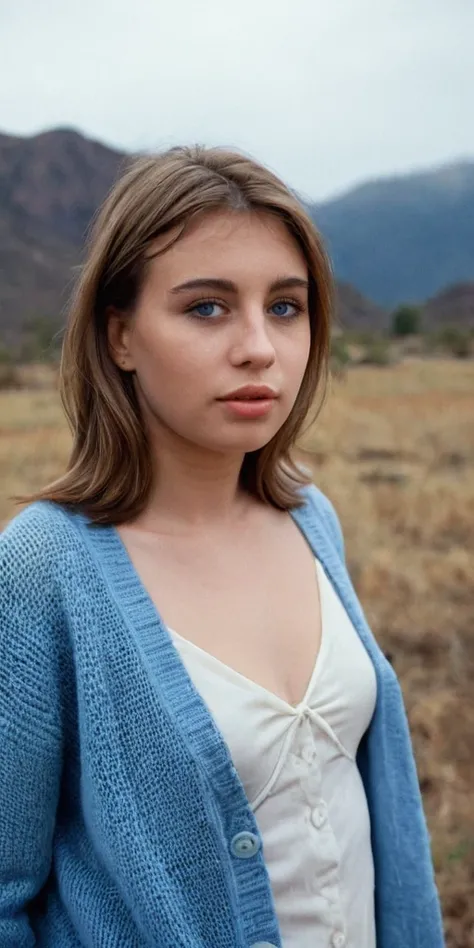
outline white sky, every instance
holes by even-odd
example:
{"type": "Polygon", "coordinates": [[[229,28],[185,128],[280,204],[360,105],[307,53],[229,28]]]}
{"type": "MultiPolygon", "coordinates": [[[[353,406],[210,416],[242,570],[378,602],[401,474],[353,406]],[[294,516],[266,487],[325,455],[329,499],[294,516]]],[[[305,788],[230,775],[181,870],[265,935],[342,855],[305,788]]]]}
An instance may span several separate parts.
{"type": "Polygon", "coordinates": [[[233,0],[27,0],[0,0],[0,131],[25,135],[54,126],[67,126],[126,150],[151,149],[188,141],[236,146],[269,165],[305,198],[323,199],[369,177],[433,166],[474,155],[474,0],[233,0]]]}

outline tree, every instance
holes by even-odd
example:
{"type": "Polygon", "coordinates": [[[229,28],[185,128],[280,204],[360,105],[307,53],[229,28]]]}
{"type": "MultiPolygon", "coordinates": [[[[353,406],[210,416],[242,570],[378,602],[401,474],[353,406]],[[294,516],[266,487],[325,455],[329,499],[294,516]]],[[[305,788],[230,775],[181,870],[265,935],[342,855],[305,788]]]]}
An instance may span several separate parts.
{"type": "Polygon", "coordinates": [[[420,311],[417,307],[408,305],[402,305],[394,311],[392,318],[392,335],[400,337],[404,337],[418,333],[420,329],[420,324],[421,320],[420,311]]]}

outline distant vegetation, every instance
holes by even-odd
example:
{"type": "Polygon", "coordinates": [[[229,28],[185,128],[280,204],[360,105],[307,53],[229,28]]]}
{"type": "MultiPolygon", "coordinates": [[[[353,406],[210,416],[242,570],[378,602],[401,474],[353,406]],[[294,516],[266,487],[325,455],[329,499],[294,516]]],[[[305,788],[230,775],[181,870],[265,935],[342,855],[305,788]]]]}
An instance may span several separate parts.
{"type": "Polygon", "coordinates": [[[376,333],[369,331],[339,331],[332,337],[331,362],[333,371],[337,376],[358,365],[368,365],[387,366],[415,357],[429,359],[444,357],[451,357],[457,359],[468,359],[474,357],[474,330],[465,330],[455,327],[447,327],[427,333],[418,332],[419,321],[417,311],[408,307],[395,311],[393,320],[391,333],[376,333]]]}
{"type": "Polygon", "coordinates": [[[419,308],[413,306],[403,305],[393,312],[392,323],[392,333],[396,336],[403,337],[416,334],[420,331],[421,325],[421,313],[419,308]]]}

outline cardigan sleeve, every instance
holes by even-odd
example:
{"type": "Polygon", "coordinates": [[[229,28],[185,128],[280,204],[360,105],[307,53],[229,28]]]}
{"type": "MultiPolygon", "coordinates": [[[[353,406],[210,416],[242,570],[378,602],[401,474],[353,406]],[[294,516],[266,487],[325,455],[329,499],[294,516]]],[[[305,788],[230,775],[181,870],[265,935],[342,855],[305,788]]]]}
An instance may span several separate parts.
{"type": "Polygon", "coordinates": [[[28,918],[28,906],[44,886],[50,870],[56,810],[59,795],[62,755],[62,738],[59,675],[59,649],[56,642],[58,623],[56,593],[45,516],[27,508],[10,523],[0,538],[0,948],[32,948],[37,942],[28,918]]]}

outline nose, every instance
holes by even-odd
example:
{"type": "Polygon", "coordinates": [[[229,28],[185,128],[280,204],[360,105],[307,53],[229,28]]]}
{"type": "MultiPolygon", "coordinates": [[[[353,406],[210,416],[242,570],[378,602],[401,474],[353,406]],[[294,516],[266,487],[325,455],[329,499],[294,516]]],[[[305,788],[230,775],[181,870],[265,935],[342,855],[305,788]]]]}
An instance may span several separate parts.
{"type": "Polygon", "coordinates": [[[241,317],[237,323],[236,330],[231,349],[231,363],[236,366],[243,365],[251,366],[259,369],[271,366],[275,361],[276,355],[274,346],[268,332],[268,328],[264,313],[258,311],[241,317]]]}

